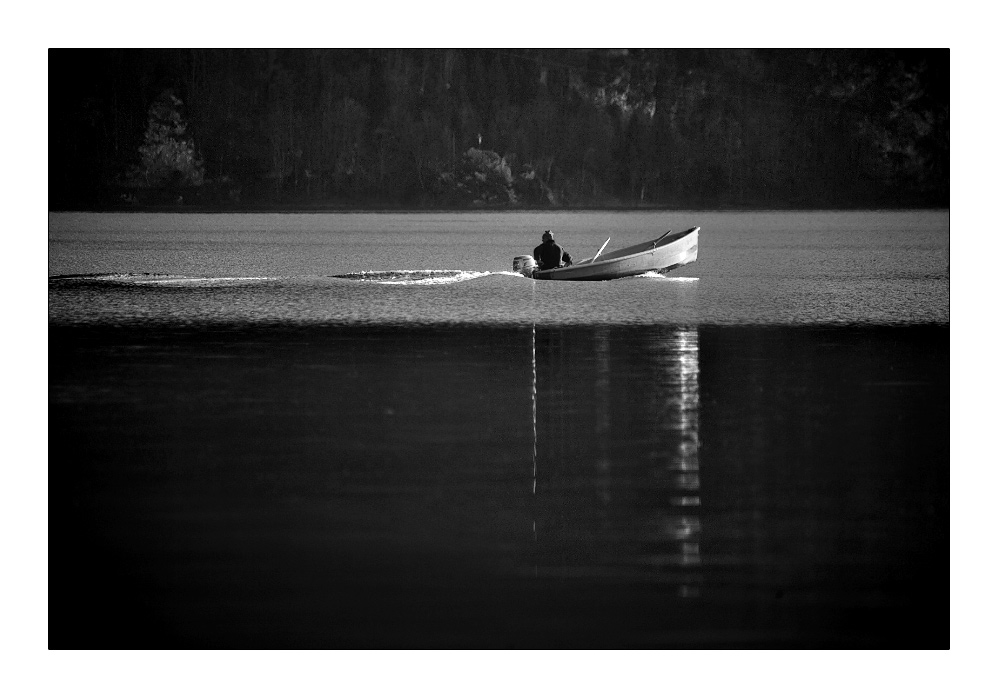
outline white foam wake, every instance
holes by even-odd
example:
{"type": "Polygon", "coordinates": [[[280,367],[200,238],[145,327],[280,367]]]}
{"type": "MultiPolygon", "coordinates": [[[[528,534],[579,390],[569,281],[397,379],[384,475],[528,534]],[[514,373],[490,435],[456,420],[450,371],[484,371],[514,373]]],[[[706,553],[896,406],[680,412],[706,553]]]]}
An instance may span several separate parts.
{"type": "Polygon", "coordinates": [[[493,274],[492,272],[483,272],[456,270],[407,270],[373,271],[334,275],[337,278],[391,285],[435,285],[450,284],[469,280],[493,274]]]}
{"type": "Polygon", "coordinates": [[[638,275],[631,278],[638,279],[652,279],[684,283],[695,282],[700,279],[696,277],[685,277],[671,276],[654,271],[651,271],[638,275]]]}
{"type": "Polygon", "coordinates": [[[50,278],[59,282],[69,281],[74,282],[96,282],[129,285],[166,285],[189,286],[233,286],[272,280],[276,277],[244,276],[220,277],[193,277],[173,274],[157,273],[104,273],[100,274],[62,275],[50,278]]]}
{"type": "Polygon", "coordinates": [[[243,284],[248,282],[265,281],[274,279],[270,277],[174,277],[162,279],[135,279],[132,283],[147,285],[203,286],[209,287],[214,286],[234,286],[243,284]]]}

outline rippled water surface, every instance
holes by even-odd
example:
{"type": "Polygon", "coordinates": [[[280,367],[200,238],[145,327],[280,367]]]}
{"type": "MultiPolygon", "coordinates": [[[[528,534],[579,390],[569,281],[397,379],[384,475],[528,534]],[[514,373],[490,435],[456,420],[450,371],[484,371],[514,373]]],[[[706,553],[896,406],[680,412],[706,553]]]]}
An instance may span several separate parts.
{"type": "Polygon", "coordinates": [[[551,324],[582,323],[948,323],[948,212],[708,213],[704,212],[514,214],[312,214],[290,215],[51,214],[50,275],[93,275],[51,281],[51,315],[60,322],[127,321],[136,316],[196,322],[263,321],[343,323],[541,322],[551,324]],[[598,283],[535,282],[509,273],[514,255],[531,253],[544,228],[554,228],[559,240],[577,259],[592,256],[609,236],[608,251],[700,224],[699,260],[672,273],[598,283]]]}
{"type": "Polygon", "coordinates": [[[50,239],[50,647],[905,647],[949,647],[949,394],[948,237],[946,212],[677,213],[226,215],[52,214],[50,239]],[[623,246],[694,224],[701,226],[700,260],[670,273],[609,282],[536,282],[507,273],[514,255],[529,252],[546,227],[577,257],[591,256],[607,237],[623,246]]]}

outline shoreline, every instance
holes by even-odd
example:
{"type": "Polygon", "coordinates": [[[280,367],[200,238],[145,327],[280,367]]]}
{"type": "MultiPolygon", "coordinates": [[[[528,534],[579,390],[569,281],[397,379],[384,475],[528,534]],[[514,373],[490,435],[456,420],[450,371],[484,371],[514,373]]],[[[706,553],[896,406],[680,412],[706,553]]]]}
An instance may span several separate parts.
{"type": "Polygon", "coordinates": [[[154,213],[232,214],[438,214],[474,214],[521,213],[525,214],[594,213],[674,213],[692,211],[712,213],[820,212],[863,212],[950,211],[950,206],[866,207],[825,207],[711,208],[613,207],[508,208],[347,208],[325,207],[284,208],[278,207],[217,208],[179,205],[179,206],[104,208],[48,208],[49,214],[74,213],[108,214],[129,213],[143,214],[154,213]]]}

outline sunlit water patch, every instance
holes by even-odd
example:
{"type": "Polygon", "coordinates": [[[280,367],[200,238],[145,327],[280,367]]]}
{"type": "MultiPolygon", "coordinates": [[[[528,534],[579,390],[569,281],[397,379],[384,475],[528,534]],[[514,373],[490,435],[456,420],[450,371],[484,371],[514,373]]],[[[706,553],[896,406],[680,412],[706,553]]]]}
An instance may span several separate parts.
{"type": "Polygon", "coordinates": [[[49,260],[49,319],[55,323],[162,323],[275,322],[338,324],[537,323],[552,325],[601,324],[946,324],[949,319],[948,213],[919,211],[887,213],[857,212],[736,213],[690,212],[626,214],[570,213],[446,215],[224,215],[205,217],[182,215],[52,215],[49,260]],[[608,282],[531,281],[510,271],[514,255],[529,251],[536,231],[554,226],[566,231],[566,245],[581,258],[612,235],[617,245],[647,240],[666,218],[702,225],[702,248],[696,263],[667,274],[654,273],[608,282]]]}

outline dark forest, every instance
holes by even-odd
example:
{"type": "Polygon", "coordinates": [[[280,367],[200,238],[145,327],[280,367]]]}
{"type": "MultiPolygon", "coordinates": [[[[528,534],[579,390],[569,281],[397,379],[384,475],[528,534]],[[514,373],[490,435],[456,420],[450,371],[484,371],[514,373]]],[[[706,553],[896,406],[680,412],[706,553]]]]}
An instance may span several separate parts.
{"type": "Polygon", "coordinates": [[[204,50],[109,49],[49,51],[49,206],[51,210],[180,207],[204,210],[550,208],[802,208],[945,207],[949,205],[949,50],[496,49],[204,50]]]}

